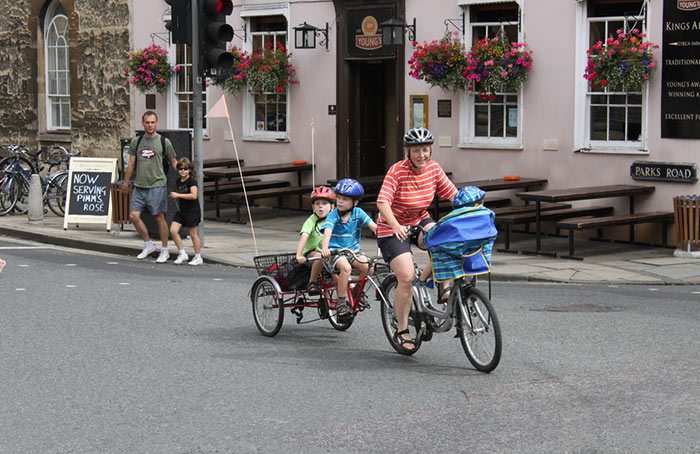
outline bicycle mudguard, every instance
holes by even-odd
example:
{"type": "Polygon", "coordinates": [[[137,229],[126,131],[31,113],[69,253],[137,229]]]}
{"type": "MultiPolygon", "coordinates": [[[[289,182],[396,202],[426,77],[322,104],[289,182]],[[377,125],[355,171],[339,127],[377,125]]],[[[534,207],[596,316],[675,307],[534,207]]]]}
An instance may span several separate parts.
{"type": "Polygon", "coordinates": [[[278,282],[271,276],[267,275],[262,275],[257,278],[252,285],[249,291],[249,296],[252,303],[253,301],[253,291],[259,283],[263,281],[267,281],[271,284],[278,295],[282,295],[282,291],[280,287],[278,282]]]}

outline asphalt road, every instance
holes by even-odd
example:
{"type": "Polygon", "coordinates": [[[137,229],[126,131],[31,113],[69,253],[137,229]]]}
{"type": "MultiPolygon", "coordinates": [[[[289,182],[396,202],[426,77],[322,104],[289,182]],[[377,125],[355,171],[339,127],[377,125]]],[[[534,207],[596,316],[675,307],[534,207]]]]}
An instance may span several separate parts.
{"type": "Polygon", "coordinates": [[[382,333],[377,305],[360,314],[348,332],[337,332],[326,321],[297,326],[289,312],[280,333],[272,339],[261,336],[255,327],[247,294],[255,271],[218,266],[188,267],[49,247],[0,239],[0,256],[9,263],[0,275],[0,453],[411,453],[415,452],[514,453],[700,453],[700,288],[692,286],[663,287],[546,285],[494,283],[493,292],[504,335],[503,358],[493,374],[480,374],[469,365],[458,340],[447,334],[437,335],[411,358],[395,354],[382,333]]]}

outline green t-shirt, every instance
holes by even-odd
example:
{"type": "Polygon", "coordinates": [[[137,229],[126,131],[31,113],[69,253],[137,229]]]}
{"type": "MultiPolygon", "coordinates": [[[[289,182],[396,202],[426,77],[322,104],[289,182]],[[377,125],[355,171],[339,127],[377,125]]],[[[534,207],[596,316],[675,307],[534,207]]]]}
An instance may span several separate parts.
{"type": "MultiPolygon", "coordinates": [[[[163,170],[162,159],[162,153],[163,153],[160,135],[157,134],[154,138],[143,137],[139,146],[139,150],[135,149],[138,138],[132,139],[129,154],[136,157],[136,165],[134,179],[134,186],[141,188],[147,188],[162,187],[167,185],[167,176],[163,170]]],[[[170,162],[172,158],[176,158],[176,154],[171,142],[166,138],[165,140],[167,161],[170,162]]]]}
{"type": "Polygon", "coordinates": [[[312,251],[321,251],[321,247],[323,238],[323,235],[320,229],[326,219],[319,219],[316,214],[312,214],[304,223],[299,234],[307,233],[309,236],[302,252],[302,255],[306,256],[306,254],[312,251]]]}

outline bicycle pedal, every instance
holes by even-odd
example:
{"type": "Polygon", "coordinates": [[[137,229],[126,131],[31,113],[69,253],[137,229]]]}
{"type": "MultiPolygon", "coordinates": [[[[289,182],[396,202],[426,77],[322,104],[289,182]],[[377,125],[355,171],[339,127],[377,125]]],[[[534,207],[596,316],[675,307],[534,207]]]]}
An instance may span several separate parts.
{"type": "Polygon", "coordinates": [[[296,316],[297,319],[296,323],[299,324],[300,324],[302,319],[303,319],[303,308],[302,308],[295,307],[291,309],[291,313],[296,316]]]}

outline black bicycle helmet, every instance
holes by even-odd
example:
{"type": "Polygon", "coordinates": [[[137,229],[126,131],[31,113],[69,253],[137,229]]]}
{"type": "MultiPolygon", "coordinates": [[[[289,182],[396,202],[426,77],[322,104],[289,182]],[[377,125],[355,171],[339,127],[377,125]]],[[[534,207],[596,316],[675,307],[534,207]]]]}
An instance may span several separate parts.
{"type": "Polygon", "coordinates": [[[415,127],[406,132],[404,136],[404,146],[411,146],[429,144],[434,144],[434,138],[430,131],[423,127],[415,127]]]}

